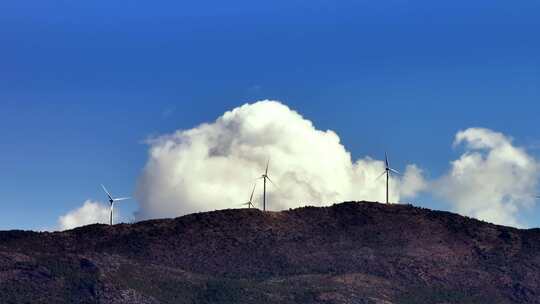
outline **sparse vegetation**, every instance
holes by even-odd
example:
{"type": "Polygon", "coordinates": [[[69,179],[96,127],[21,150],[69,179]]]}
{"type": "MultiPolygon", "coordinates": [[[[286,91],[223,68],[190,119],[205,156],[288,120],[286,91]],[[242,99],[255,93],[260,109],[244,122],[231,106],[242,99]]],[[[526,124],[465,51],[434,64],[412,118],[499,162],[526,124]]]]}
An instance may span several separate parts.
{"type": "Polygon", "coordinates": [[[190,215],[172,220],[159,220],[116,226],[94,225],[60,233],[0,232],[0,303],[6,303],[325,303],[484,303],[540,303],[537,291],[540,284],[540,230],[519,230],[485,223],[446,212],[436,212],[407,205],[387,205],[365,202],[349,202],[325,208],[307,207],[276,213],[264,213],[258,210],[228,210],[190,215]]]}

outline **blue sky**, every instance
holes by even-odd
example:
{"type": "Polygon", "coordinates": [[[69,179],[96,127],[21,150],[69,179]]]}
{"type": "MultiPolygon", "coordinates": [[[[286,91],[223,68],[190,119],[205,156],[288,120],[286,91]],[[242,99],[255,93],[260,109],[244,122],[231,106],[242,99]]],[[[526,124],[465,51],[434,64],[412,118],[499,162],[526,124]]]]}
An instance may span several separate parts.
{"type": "MultiPolygon", "coordinates": [[[[354,158],[366,155],[378,157],[388,150],[397,169],[413,161],[421,166],[428,176],[439,176],[448,170],[449,163],[463,152],[451,144],[457,131],[471,127],[486,127],[513,137],[515,144],[526,148],[530,155],[540,158],[540,132],[537,126],[540,112],[540,1],[455,1],[442,3],[430,1],[276,1],[261,3],[250,1],[96,1],[86,3],[71,1],[2,1],[0,11],[0,182],[3,211],[0,215],[0,229],[42,229],[54,227],[59,216],[76,207],[87,199],[104,199],[98,184],[103,183],[120,195],[131,194],[147,158],[146,138],[214,120],[224,112],[246,102],[269,98],[282,101],[314,122],[317,129],[334,129],[354,158]]],[[[422,204],[429,207],[445,208],[431,197],[421,197],[422,204]]],[[[137,208],[132,201],[122,206],[122,214],[128,214],[137,208]]],[[[533,224],[540,226],[536,208],[529,216],[533,224]]]]}

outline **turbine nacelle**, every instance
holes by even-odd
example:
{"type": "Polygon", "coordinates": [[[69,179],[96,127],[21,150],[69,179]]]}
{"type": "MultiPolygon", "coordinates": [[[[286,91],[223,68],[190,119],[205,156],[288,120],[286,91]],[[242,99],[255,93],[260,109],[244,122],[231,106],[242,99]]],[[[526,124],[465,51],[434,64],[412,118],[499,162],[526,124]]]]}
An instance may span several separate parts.
{"type": "Polygon", "coordinates": [[[240,205],[243,206],[247,206],[249,208],[255,208],[255,207],[252,202],[248,202],[240,205]]]}

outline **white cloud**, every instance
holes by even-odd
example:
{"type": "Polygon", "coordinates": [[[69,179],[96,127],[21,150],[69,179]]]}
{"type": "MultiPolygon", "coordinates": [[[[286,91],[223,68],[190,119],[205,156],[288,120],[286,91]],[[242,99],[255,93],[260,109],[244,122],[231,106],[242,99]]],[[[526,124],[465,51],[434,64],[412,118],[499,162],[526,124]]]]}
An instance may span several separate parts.
{"type": "MultiPolygon", "coordinates": [[[[183,130],[151,140],[148,161],[138,182],[136,196],[141,206],[136,215],[137,219],[172,217],[195,212],[238,207],[247,200],[255,179],[263,173],[267,159],[271,157],[269,175],[279,187],[268,185],[268,207],[271,211],[310,204],[319,206],[349,200],[364,200],[385,201],[385,178],[376,179],[384,169],[384,162],[365,157],[353,163],[350,154],[340,142],[339,137],[332,131],[321,131],[316,129],[311,122],[281,103],[274,101],[263,101],[244,105],[226,113],[211,124],[204,124],[189,130],[183,130]]],[[[401,195],[412,197],[426,186],[420,171],[415,165],[408,165],[401,184],[399,179],[391,180],[391,201],[399,201],[401,195]]],[[[262,184],[258,181],[255,204],[261,206],[262,184]]]]}
{"type": "Polygon", "coordinates": [[[423,175],[423,170],[417,166],[413,164],[414,165],[408,165],[405,172],[406,172],[402,180],[401,193],[404,198],[415,198],[416,194],[427,189],[427,183],[423,175]]]}
{"type": "Polygon", "coordinates": [[[76,209],[70,211],[66,214],[59,217],[58,221],[58,225],[60,230],[66,230],[75,228],[81,226],[97,223],[108,223],[110,215],[110,210],[109,206],[102,203],[88,200],[83,203],[83,205],[76,209]]]}
{"type": "Polygon", "coordinates": [[[513,145],[511,138],[488,129],[480,128],[471,128],[458,132],[455,138],[454,146],[464,144],[466,151],[460,158],[452,162],[449,173],[434,183],[434,190],[436,194],[451,203],[454,210],[462,214],[500,224],[520,227],[525,225],[519,218],[521,212],[533,206],[537,185],[539,164],[524,149],[513,145]]]}

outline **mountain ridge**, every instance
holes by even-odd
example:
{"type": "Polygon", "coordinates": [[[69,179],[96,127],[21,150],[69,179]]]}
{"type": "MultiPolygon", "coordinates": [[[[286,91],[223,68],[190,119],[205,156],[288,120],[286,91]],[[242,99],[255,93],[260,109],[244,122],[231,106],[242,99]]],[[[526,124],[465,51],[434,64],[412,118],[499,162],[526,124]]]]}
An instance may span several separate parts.
{"type": "Polygon", "coordinates": [[[108,225],[96,224],[61,232],[0,231],[0,302],[9,303],[307,303],[539,303],[540,271],[540,229],[521,229],[495,225],[444,211],[434,211],[409,205],[366,202],[346,202],[328,207],[305,207],[276,212],[265,212],[255,209],[232,209],[192,214],[173,219],[150,220],[131,224],[108,225]]]}

